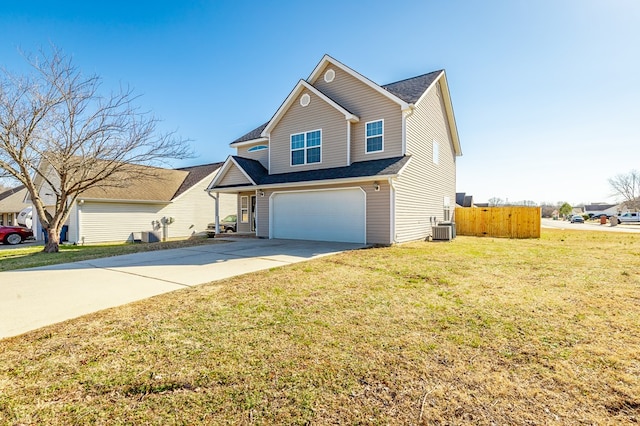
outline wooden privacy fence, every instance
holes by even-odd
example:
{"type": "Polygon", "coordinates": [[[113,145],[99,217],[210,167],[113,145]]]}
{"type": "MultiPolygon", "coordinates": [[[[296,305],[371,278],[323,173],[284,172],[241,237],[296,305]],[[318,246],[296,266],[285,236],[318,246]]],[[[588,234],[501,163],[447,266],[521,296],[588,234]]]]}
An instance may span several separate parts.
{"type": "Polygon", "coordinates": [[[541,230],[541,207],[528,207],[506,206],[504,207],[474,207],[468,208],[456,207],[455,212],[456,233],[459,235],[472,236],[480,236],[525,239],[526,238],[539,238],[541,230]]]}

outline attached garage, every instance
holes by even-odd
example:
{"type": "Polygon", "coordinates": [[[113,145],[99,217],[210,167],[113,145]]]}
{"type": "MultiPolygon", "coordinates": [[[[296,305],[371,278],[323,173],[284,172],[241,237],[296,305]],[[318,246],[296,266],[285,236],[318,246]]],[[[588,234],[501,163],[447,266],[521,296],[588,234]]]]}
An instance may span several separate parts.
{"type": "Polygon", "coordinates": [[[366,243],[366,193],[360,188],[345,188],[339,189],[304,191],[278,192],[271,194],[270,205],[270,237],[274,238],[362,243],[366,243]]]}

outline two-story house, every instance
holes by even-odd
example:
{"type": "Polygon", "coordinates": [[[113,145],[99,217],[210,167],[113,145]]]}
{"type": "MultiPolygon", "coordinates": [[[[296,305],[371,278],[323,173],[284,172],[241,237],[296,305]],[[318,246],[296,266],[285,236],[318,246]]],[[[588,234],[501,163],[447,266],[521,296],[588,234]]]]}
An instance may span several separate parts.
{"type": "Polygon", "coordinates": [[[389,244],[427,238],[433,225],[442,220],[452,220],[456,196],[456,157],[462,154],[445,73],[441,70],[381,86],[329,56],[324,56],[306,80],[300,80],[269,121],[231,143],[238,153],[228,158],[207,190],[216,194],[232,193],[238,196],[238,232],[255,233],[257,237],[351,242],[373,244],[389,244]]]}

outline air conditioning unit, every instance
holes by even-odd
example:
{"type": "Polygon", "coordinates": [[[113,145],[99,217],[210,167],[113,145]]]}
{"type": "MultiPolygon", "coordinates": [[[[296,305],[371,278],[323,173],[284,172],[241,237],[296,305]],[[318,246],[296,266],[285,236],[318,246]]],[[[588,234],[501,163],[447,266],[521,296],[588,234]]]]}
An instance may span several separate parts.
{"type": "Polygon", "coordinates": [[[448,241],[452,240],[452,227],[450,226],[433,226],[432,229],[432,238],[433,240],[444,241],[448,241]]]}

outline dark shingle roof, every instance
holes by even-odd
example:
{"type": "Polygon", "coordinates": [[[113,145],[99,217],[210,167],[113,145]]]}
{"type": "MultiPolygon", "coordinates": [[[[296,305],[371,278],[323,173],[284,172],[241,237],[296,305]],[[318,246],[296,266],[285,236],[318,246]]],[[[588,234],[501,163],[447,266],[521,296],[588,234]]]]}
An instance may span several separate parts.
{"type": "Polygon", "coordinates": [[[221,162],[216,162],[218,163],[214,163],[203,165],[175,169],[188,172],[188,174],[180,186],[177,190],[172,199],[177,197],[192,187],[212,173],[221,167],[225,163],[221,162]]]}
{"type": "Polygon", "coordinates": [[[267,170],[259,161],[236,156],[232,156],[236,162],[251,178],[258,185],[269,185],[328,180],[396,175],[409,160],[411,156],[396,157],[370,161],[356,162],[349,166],[340,167],[269,175],[267,170]]]}
{"type": "Polygon", "coordinates": [[[270,122],[267,122],[237,139],[232,142],[232,143],[236,143],[243,142],[260,138],[262,132],[266,127],[269,123],[270,122]]]}
{"type": "Polygon", "coordinates": [[[2,200],[24,189],[26,187],[23,185],[21,185],[14,188],[9,189],[1,193],[0,194],[0,200],[2,200]]]}
{"type": "MultiPolygon", "coordinates": [[[[407,103],[416,103],[424,93],[444,70],[438,70],[429,73],[388,84],[380,86],[407,103]]],[[[248,141],[260,138],[262,132],[270,122],[267,122],[256,128],[232,142],[232,144],[248,141]]]]}
{"type": "Polygon", "coordinates": [[[591,205],[585,205],[584,207],[586,211],[603,211],[611,208],[616,207],[616,205],[610,204],[593,204],[591,205]]]}
{"type": "Polygon", "coordinates": [[[416,103],[423,94],[443,71],[444,70],[437,70],[429,73],[381,86],[381,87],[408,103],[416,103]]]}

